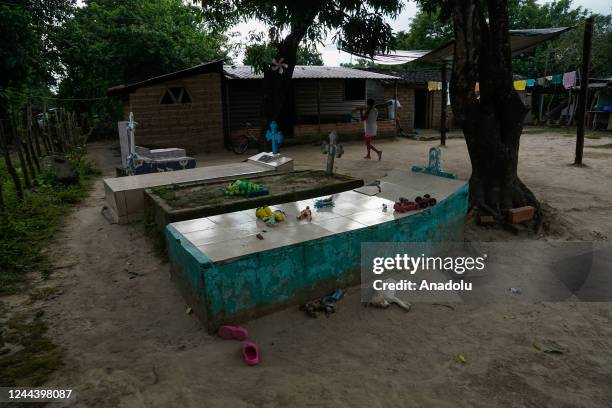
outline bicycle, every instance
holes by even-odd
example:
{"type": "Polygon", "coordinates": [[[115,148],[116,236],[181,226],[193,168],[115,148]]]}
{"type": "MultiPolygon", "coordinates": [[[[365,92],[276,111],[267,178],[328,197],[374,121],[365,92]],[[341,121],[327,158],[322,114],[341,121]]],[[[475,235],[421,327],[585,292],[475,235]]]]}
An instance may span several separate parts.
{"type": "Polygon", "coordinates": [[[253,146],[259,148],[261,147],[260,129],[251,127],[251,124],[247,122],[242,133],[237,136],[233,138],[232,145],[232,149],[235,154],[244,154],[249,147],[253,146]]]}

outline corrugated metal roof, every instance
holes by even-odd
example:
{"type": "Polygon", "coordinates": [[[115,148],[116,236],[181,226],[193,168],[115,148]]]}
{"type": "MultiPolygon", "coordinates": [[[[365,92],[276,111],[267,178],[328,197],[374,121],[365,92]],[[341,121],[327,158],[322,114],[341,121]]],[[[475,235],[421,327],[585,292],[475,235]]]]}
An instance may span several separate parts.
{"type": "Polygon", "coordinates": [[[369,69],[370,72],[377,72],[379,73],[386,72],[389,74],[400,78],[400,83],[413,84],[426,84],[430,81],[441,81],[441,70],[385,70],[373,69],[369,69]]]}
{"type": "MultiPolygon", "coordinates": [[[[423,50],[398,50],[392,53],[384,54],[377,54],[372,58],[364,55],[354,54],[359,57],[384,65],[400,65],[415,61],[427,62],[437,64],[443,61],[452,61],[454,50],[454,41],[451,41],[431,51],[423,50]]],[[[553,27],[555,28],[531,29],[517,29],[509,30],[511,43],[512,55],[515,56],[530,50],[542,43],[555,38],[574,27],[553,27]]]]}
{"type": "MultiPolygon", "coordinates": [[[[341,67],[319,66],[296,66],[293,73],[292,79],[369,79],[392,80],[397,78],[393,76],[372,72],[356,69],[341,67]]],[[[236,66],[225,65],[224,70],[225,74],[228,79],[263,79],[263,73],[257,74],[253,71],[251,66],[236,66]]]]}

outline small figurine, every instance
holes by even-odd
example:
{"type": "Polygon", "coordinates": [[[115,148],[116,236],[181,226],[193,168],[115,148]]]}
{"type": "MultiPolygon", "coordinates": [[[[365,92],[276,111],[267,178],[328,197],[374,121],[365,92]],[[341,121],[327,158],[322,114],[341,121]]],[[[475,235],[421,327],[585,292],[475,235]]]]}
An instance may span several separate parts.
{"type": "Polygon", "coordinates": [[[312,221],[312,214],[310,209],[308,205],[304,210],[303,209],[297,217],[298,221],[299,220],[307,219],[309,222],[312,221]]]}

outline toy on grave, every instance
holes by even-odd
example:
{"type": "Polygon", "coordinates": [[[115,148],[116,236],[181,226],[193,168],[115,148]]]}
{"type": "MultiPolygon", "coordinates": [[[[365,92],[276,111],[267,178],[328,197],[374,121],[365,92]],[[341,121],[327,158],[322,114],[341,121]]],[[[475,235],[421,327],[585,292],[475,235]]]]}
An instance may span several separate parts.
{"type": "Polygon", "coordinates": [[[431,147],[429,153],[429,162],[427,167],[416,166],[412,166],[412,171],[419,173],[425,173],[437,176],[453,179],[457,179],[457,176],[453,174],[448,172],[444,172],[441,168],[441,152],[439,147],[431,147]]]}
{"type": "Polygon", "coordinates": [[[220,189],[227,196],[243,196],[247,198],[265,195],[270,194],[263,185],[254,183],[247,180],[237,180],[220,189]]]}
{"type": "Polygon", "coordinates": [[[297,217],[298,220],[303,220],[305,219],[309,221],[309,222],[312,221],[312,213],[309,206],[308,206],[304,209],[303,209],[297,217]]]}
{"type": "Polygon", "coordinates": [[[337,135],[336,131],[332,131],[329,135],[329,142],[323,141],[321,145],[321,150],[323,154],[327,154],[327,158],[326,171],[327,174],[333,174],[334,162],[335,158],[339,158],[344,154],[343,146],[337,144],[337,135]]]}
{"type": "Polygon", "coordinates": [[[272,210],[270,207],[266,206],[264,207],[260,207],[256,209],[256,217],[264,222],[269,225],[273,225],[277,223],[282,222],[286,220],[286,215],[283,211],[279,210],[272,210]]]}
{"type": "Polygon", "coordinates": [[[265,135],[267,141],[271,142],[272,146],[272,153],[275,155],[279,153],[279,149],[280,145],[284,138],[282,133],[278,129],[278,125],[275,121],[271,121],[268,129],[265,135]]]}
{"type": "Polygon", "coordinates": [[[437,200],[436,199],[431,197],[429,194],[426,194],[422,197],[418,196],[414,199],[418,207],[422,209],[424,208],[431,207],[435,206],[437,204],[437,200]]]}
{"type": "Polygon", "coordinates": [[[329,197],[323,199],[319,199],[315,200],[315,208],[325,208],[334,207],[333,196],[329,196],[329,197]]]}
{"type": "Polygon", "coordinates": [[[186,156],[185,150],[178,148],[150,149],[135,145],[135,138],[136,128],[138,124],[134,119],[134,114],[130,112],[128,121],[123,121],[118,123],[121,155],[122,157],[122,168],[117,169],[117,175],[135,175],[189,169],[195,168],[196,162],[194,158],[186,156]]]}
{"type": "Polygon", "coordinates": [[[426,194],[422,197],[418,195],[413,202],[404,197],[400,197],[394,204],[394,209],[396,212],[403,213],[410,211],[413,211],[418,209],[422,209],[435,206],[437,203],[437,199],[433,198],[428,194],[426,194]]]}
{"type": "Polygon", "coordinates": [[[411,201],[404,197],[400,197],[394,204],[394,207],[393,207],[396,212],[403,213],[416,210],[418,207],[415,203],[411,201]]]}

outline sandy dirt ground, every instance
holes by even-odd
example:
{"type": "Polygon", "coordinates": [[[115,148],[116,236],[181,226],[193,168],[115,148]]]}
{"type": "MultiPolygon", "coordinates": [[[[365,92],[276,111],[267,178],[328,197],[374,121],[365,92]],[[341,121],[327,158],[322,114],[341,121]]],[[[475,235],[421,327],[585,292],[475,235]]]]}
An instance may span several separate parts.
{"type": "MultiPolygon", "coordinates": [[[[90,197],[71,214],[52,248],[59,270],[39,285],[57,288],[56,295],[37,303],[37,307],[45,307],[51,338],[66,350],[65,367],[55,374],[50,383],[75,389],[76,398],[64,405],[90,407],[341,407],[612,407],[612,303],[567,303],[456,305],[454,309],[428,304],[418,304],[408,313],[394,307],[383,310],[362,307],[357,289],[351,289],[335,315],[310,319],[295,307],[245,324],[262,351],[262,364],[256,368],[243,365],[238,342],[226,341],[208,335],[196,317],[185,313],[185,304],[169,277],[168,265],[157,258],[144,235],[142,224],[123,226],[109,224],[101,214],[104,198],[101,179],[90,197]],[[545,354],[533,347],[534,342],[565,349],[564,355],[545,354]],[[459,353],[465,357],[465,365],[456,360],[459,353]]],[[[611,137],[587,141],[584,160],[588,167],[579,168],[568,165],[573,161],[574,139],[550,133],[535,132],[522,137],[519,175],[551,209],[547,235],[528,239],[564,240],[574,239],[607,241],[612,235],[612,149],[587,147],[611,142],[611,137]]],[[[426,163],[428,148],[438,143],[404,140],[378,142],[384,152],[382,161],[364,161],[364,147],[358,143],[345,144],[346,155],[337,161],[339,172],[372,180],[393,169],[426,163]]],[[[467,180],[471,169],[463,139],[451,139],[443,152],[443,167],[467,180]]],[[[323,168],[325,158],[314,145],[283,148],[284,153],[296,159],[296,169],[323,168]]],[[[109,143],[93,143],[88,151],[105,175],[111,175],[119,159],[109,143]]],[[[467,239],[517,239],[504,230],[476,228],[468,220],[467,239]]],[[[236,161],[240,157],[227,153],[197,157],[199,166],[236,161]]],[[[514,256],[520,265],[521,253],[514,256]]]]}

